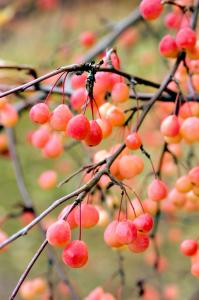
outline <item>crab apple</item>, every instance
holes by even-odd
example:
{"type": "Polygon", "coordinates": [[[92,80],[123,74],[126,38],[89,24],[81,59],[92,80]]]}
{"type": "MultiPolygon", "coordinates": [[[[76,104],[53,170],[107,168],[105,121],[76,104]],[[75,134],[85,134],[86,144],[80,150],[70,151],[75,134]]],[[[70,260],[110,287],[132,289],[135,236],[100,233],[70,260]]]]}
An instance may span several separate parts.
{"type": "Polygon", "coordinates": [[[71,96],[70,101],[72,108],[76,111],[80,111],[82,107],[86,102],[88,95],[86,89],[84,87],[80,87],[82,88],[79,88],[73,92],[71,96]]]}
{"type": "Polygon", "coordinates": [[[155,215],[158,209],[158,206],[157,202],[156,202],[152,200],[147,198],[147,200],[146,198],[143,202],[143,207],[145,212],[151,214],[151,215],[155,215]]]}
{"type": "Polygon", "coordinates": [[[57,221],[48,227],[46,235],[47,240],[50,245],[55,246],[62,247],[68,244],[71,238],[71,231],[70,226],[68,222],[64,220],[59,220],[57,221]]]}
{"type": "Polygon", "coordinates": [[[143,252],[149,247],[150,241],[150,240],[147,234],[143,233],[139,233],[138,231],[137,237],[132,243],[128,245],[129,250],[135,253],[138,253],[143,252]]]}
{"type": "Polygon", "coordinates": [[[177,45],[175,40],[171,35],[167,34],[161,40],[159,44],[159,48],[160,54],[164,56],[164,57],[171,58],[176,58],[179,52],[177,45]]]}
{"type": "Polygon", "coordinates": [[[104,292],[103,288],[99,286],[100,287],[97,287],[89,293],[89,295],[83,300],[101,300],[102,295],[103,297],[104,292]]]}
{"type": "Polygon", "coordinates": [[[107,111],[107,112],[106,116],[108,120],[109,120],[113,127],[114,126],[122,126],[124,123],[125,119],[125,115],[121,108],[115,106],[111,106],[107,111]]]}
{"type": "Polygon", "coordinates": [[[45,157],[54,158],[58,157],[62,154],[64,149],[63,148],[63,144],[59,135],[54,134],[47,143],[43,149],[43,153],[45,157]]]}
{"type": "Polygon", "coordinates": [[[199,58],[199,40],[197,40],[197,41],[194,48],[189,51],[188,49],[187,53],[188,57],[192,60],[194,61],[191,63],[192,65],[195,60],[197,61],[199,58]]]}
{"type": "Polygon", "coordinates": [[[137,231],[136,227],[132,221],[128,220],[125,220],[118,222],[115,232],[116,238],[119,243],[124,245],[127,244],[131,243],[136,239],[137,235],[137,231]]]}
{"type": "Polygon", "coordinates": [[[142,159],[139,156],[135,155],[123,155],[119,161],[119,172],[123,178],[129,179],[134,177],[142,172],[144,168],[144,164],[142,159]]]}
{"type": "Polygon", "coordinates": [[[82,114],[79,114],[70,119],[70,120],[68,123],[67,128],[67,132],[68,136],[69,136],[77,140],[81,140],[85,139],[88,134],[90,130],[90,124],[87,118],[82,114]]]}
{"type": "Polygon", "coordinates": [[[33,211],[29,210],[24,210],[21,216],[20,215],[20,220],[23,226],[28,225],[35,217],[35,215],[33,211]]]}
{"type": "Polygon", "coordinates": [[[33,288],[34,286],[33,282],[31,281],[33,280],[27,280],[26,282],[25,280],[21,286],[20,291],[21,298],[25,300],[29,300],[34,299],[34,298],[36,295],[35,289],[33,288]]]}
{"type": "Polygon", "coordinates": [[[94,43],[95,45],[96,39],[96,34],[94,32],[88,31],[84,31],[86,32],[81,33],[80,37],[80,41],[82,45],[82,46],[87,47],[91,47],[94,43]]]}
{"type": "Polygon", "coordinates": [[[32,122],[40,124],[43,124],[48,122],[50,118],[50,112],[47,104],[43,103],[37,103],[39,104],[35,104],[31,109],[29,113],[29,116],[32,122]]]}
{"type": "Polygon", "coordinates": [[[84,266],[87,263],[88,259],[88,250],[87,246],[85,242],[80,240],[73,240],[73,241],[69,243],[63,251],[62,255],[62,259],[65,264],[73,268],[80,268],[84,266]]]}
{"type": "Polygon", "coordinates": [[[113,87],[116,83],[120,83],[125,81],[124,80],[123,77],[117,74],[113,73],[111,73],[110,76],[112,85],[111,85],[113,89],[113,87]]]}
{"type": "Polygon", "coordinates": [[[184,119],[191,117],[198,117],[199,115],[199,103],[197,102],[186,102],[182,104],[179,111],[179,116],[184,119]]]}
{"type": "Polygon", "coordinates": [[[196,240],[185,240],[181,243],[180,247],[180,251],[185,255],[188,256],[192,256],[196,254],[198,248],[198,244],[196,240]]]}
{"type": "Polygon", "coordinates": [[[74,218],[75,216],[75,221],[80,227],[80,219],[81,219],[81,226],[84,228],[89,228],[94,226],[98,223],[99,219],[99,213],[95,206],[94,206],[91,204],[84,203],[75,210],[74,218]],[[80,218],[80,214],[81,214],[81,218],[80,218]]]}
{"type": "Polygon", "coordinates": [[[175,144],[179,143],[182,139],[182,136],[179,134],[173,137],[164,136],[165,143],[166,142],[169,144],[175,144]]]}
{"type": "Polygon", "coordinates": [[[9,104],[10,103],[5,103],[3,107],[0,111],[0,124],[1,124],[6,127],[14,127],[18,120],[18,114],[16,110],[13,105],[9,104]]]}
{"type": "Polygon", "coordinates": [[[103,104],[99,107],[99,111],[100,117],[105,117],[105,119],[107,115],[107,111],[111,108],[114,107],[111,103],[107,102],[103,104]]]}
{"type": "Polygon", "coordinates": [[[122,83],[116,83],[113,87],[111,95],[113,102],[120,102],[118,103],[122,102],[126,102],[124,101],[128,100],[129,96],[129,87],[125,84],[127,83],[120,82],[122,83]]]}
{"type": "Polygon", "coordinates": [[[85,140],[86,144],[89,146],[95,146],[99,144],[102,140],[103,137],[101,128],[97,122],[98,121],[93,120],[91,121],[90,122],[90,128],[89,132],[86,137],[85,140]]]}
{"type": "Polygon", "coordinates": [[[185,119],[182,124],[181,127],[180,132],[184,140],[188,143],[193,143],[198,141],[199,139],[199,118],[195,117],[190,117],[186,119],[185,119]]]}
{"type": "Polygon", "coordinates": [[[137,42],[138,38],[139,38],[137,29],[133,28],[128,28],[130,29],[125,30],[120,37],[119,40],[120,45],[121,45],[126,48],[128,49],[129,48],[137,42]]]}
{"type": "Polygon", "coordinates": [[[71,78],[71,85],[73,89],[77,89],[85,87],[86,79],[87,79],[87,75],[88,74],[84,73],[79,75],[78,74],[74,74],[71,78]]]}
{"type": "Polygon", "coordinates": [[[112,126],[110,122],[107,118],[103,117],[101,118],[96,119],[96,121],[100,127],[102,131],[102,134],[103,138],[106,138],[110,136],[112,132],[112,126]]]}
{"type": "Polygon", "coordinates": [[[171,12],[167,14],[164,21],[166,27],[170,29],[173,29],[178,30],[180,27],[182,20],[183,16],[182,13],[171,12]]]}
{"type": "Polygon", "coordinates": [[[190,180],[191,180],[191,182],[197,186],[199,186],[199,166],[198,166],[194,167],[194,168],[190,170],[188,175],[190,180]]]}
{"type": "Polygon", "coordinates": [[[69,121],[72,117],[72,113],[69,108],[68,105],[64,104],[60,104],[62,105],[57,106],[54,110],[50,118],[50,124],[53,129],[59,131],[65,131],[66,129],[66,127],[69,121]]]}
{"type": "Polygon", "coordinates": [[[46,170],[48,171],[41,172],[43,173],[39,176],[38,181],[39,186],[43,189],[50,189],[56,186],[57,180],[57,173],[55,171],[51,170],[46,170]]]}
{"type": "Polygon", "coordinates": [[[50,138],[50,132],[48,128],[46,127],[41,127],[38,129],[34,132],[33,132],[31,140],[33,146],[37,148],[42,148],[46,145],[50,138]]]}
{"type": "Polygon", "coordinates": [[[185,175],[183,176],[182,176],[179,178],[177,180],[175,184],[176,189],[180,192],[182,193],[186,193],[190,191],[192,188],[192,184],[189,178],[189,176],[185,175]]]}
{"type": "Polygon", "coordinates": [[[95,81],[96,81],[94,85],[94,91],[96,88],[96,86],[99,87],[97,88],[98,92],[105,93],[103,92],[111,91],[112,87],[111,73],[105,72],[98,72],[95,76],[95,81]]]}
{"type": "Polygon", "coordinates": [[[104,240],[105,242],[108,246],[117,248],[122,246],[122,245],[118,240],[116,235],[116,231],[117,225],[120,223],[116,220],[115,220],[111,222],[110,222],[106,228],[104,232],[104,240]]]}
{"type": "Polygon", "coordinates": [[[71,211],[70,210],[72,207],[72,205],[67,205],[61,212],[58,217],[58,219],[63,219],[66,215],[67,217],[66,219],[69,224],[71,229],[73,229],[77,227],[78,226],[75,220],[75,214],[74,216],[76,208],[71,211]],[[70,212],[68,215],[69,210],[70,212]]]}
{"type": "Polygon", "coordinates": [[[39,277],[38,277],[36,278],[35,278],[32,280],[33,288],[37,294],[42,294],[47,289],[47,285],[45,280],[43,278],[39,277]]]}
{"type": "Polygon", "coordinates": [[[177,189],[174,188],[169,192],[168,197],[169,201],[171,201],[173,205],[177,206],[178,207],[183,207],[186,202],[186,197],[185,193],[182,193],[177,190],[177,189]]]}
{"type": "Polygon", "coordinates": [[[178,118],[176,115],[172,115],[167,117],[162,121],[161,125],[161,129],[160,127],[161,132],[164,136],[173,137],[174,137],[179,134],[180,130],[180,126],[178,118]]]}
{"type": "Polygon", "coordinates": [[[163,6],[161,2],[161,0],[142,0],[142,1],[139,7],[140,12],[143,18],[147,20],[153,20],[158,18],[161,14],[163,10],[163,6]]]}
{"type": "Polygon", "coordinates": [[[188,27],[186,27],[179,30],[176,36],[176,42],[179,49],[182,49],[189,50],[193,49],[196,43],[196,32],[190,28],[188,27]]]}
{"type": "Polygon", "coordinates": [[[192,263],[191,270],[192,275],[199,278],[199,263],[194,263],[193,265],[192,263]]]}
{"type": "Polygon", "coordinates": [[[137,229],[138,230],[144,232],[149,232],[153,227],[154,222],[152,217],[149,213],[145,213],[135,218],[133,222],[135,225],[137,229]]]}
{"type": "Polygon", "coordinates": [[[142,144],[142,141],[140,136],[139,133],[135,132],[134,132],[132,133],[131,133],[126,137],[125,142],[126,146],[131,150],[135,150],[140,148],[142,144]]]}
{"type": "Polygon", "coordinates": [[[168,191],[166,184],[162,181],[158,179],[154,179],[148,187],[147,194],[148,192],[148,196],[151,200],[158,201],[162,200],[167,197],[168,191]]]}

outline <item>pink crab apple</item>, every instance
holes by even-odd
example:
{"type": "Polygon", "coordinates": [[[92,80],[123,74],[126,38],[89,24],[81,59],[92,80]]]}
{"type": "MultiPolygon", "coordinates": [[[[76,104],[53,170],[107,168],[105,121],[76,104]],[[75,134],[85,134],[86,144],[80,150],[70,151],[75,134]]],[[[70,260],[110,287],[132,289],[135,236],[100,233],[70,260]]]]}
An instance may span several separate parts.
{"type": "Polygon", "coordinates": [[[102,130],[98,123],[96,122],[98,121],[93,120],[91,121],[90,122],[90,128],[89,132],[86,137],[85,140],[86,144],[89,146],[95,146],[99,144],[100,144],[100,141],[101,143],[103,137],[102,130]]]}
{"type": "Polygon", "coordinates": [[[78,226],[75,220],[75,214],[74,216],[76,208],[72,209],[71,212],[70,209],[72,208],[72,205],[67,205],[61,212],[58,217],[58,219],[61,219],[66,216],[68,217],[66,219],[69,224],[71,229],[73,229],[77,227],[78,226]],[[68,212],[70,211],[70,213],[68,212]]]}
{"type": "Polygon", "coordinates": [[[83,32],[80,36],[80,40],[81,44],[85,47],[91,47],[94,43],[95,45],[96,39],[96,34],[94,32],[90,31],[87,31],[83,32]]]}
{"type": "Polygon", "coordinates": [[[128,179],[132,178],[142,172],[144,168],[144,163],[142,159],[139,156],[135,155],[123,155],[119,161],[119,171],[122,177],[128,179]]]}
{"type": "Polygon", "coordinates": [[[173,29],[178,30],[180,27],[183,17],[182,13],[177,13],[173,11],[169,13],[168,13],[165,18],[165,22],[164,22],[166,27],[170,29],[173,29]]]}
{"type": "Polygon", "coordinates": [[[87,79],[87,75],[88,74],[84,73],[80,75],[74,74],[71,78],[71,84],[73,89],[77,89],[85,87],[86,79],[87,79]]]}
{"type": "Polygon", "coordinates": [[[118,240],[116,235],[116,231],[117,225],[120,223],[116,220],[115,220],[111,222],[110,222],[106,228],[104,232],[104,240],[106,244],[110,247],[112,247],[117,248],[122,246],[122,245],[118,240]]]}
{"type": "Polygon", "coordinates": [[[86,90],[85,87],[81,87],[77,89],[72,93],[70,100],[70,101],[72,108],[76,111],[80,111],[82,107],[86,102],[88,95],[86,90]]]}
{"type": "Polygon", "coordinates": [[[112,126],[110,122],[107,118],[103,117],[104,118],[100,118],[96,119],[96,121],[100,127],[102,131],[102,133],[103,139],[109,137],[111,135],[112,131],[112,126]]]}
{"type": "Polygon", "coordinates": [[[68,136],[69,136],[77,140],[81,140],[85,139],[88,134],[90,130],[90,124],[87,118],[83,114],[79,114],[70,119],[67,126],[67,132],[68,136]]]}
{"type": "Polygon", "coordinates": [[[171,35],[167,34],[161,40],[159,44],[159,48],[160,54],[168,58],[176,58],[179,52],[177,45],[175,40],[171,35]]]}
{"type": "Polygon", "coordinates": [[[35,104],[31,109],[29,113],[30,118],[32,122],[40,124],[44,124],[48,122],[50,118],[50,112],[47,104],[43,103],[37,103],[39,104],[35,104]]]}
{"type": "Polygon", "coordinates": [[[117,241],[121,244],[123,244],[123,245],[132,243],[136,238],[137,236],[137,231],[136,227],[132,221],[128,220],[124,220],[124,221],[119,222],[116,227],[115,233],[117,241]]]}
{"type": "Polygon", "coordinates": [[[196,32],[190,28],[188,27],[186,27],[179,30],[176,36],[176,41],[178,48],[184,50],[182,49],[189,50],[193,49],[196,43],[196,32]]]}
{"type": "Polygon", "coordinates": [[[142,144],[142,141],[140,136],[139,133],[135,132],[132,133],[129,134],[129,136],[128,134],[125,140],[126,146],[131,150],[136,150],[140,148],[142,144]]]}
{"type": "Polygon", "coordinates": [[[149,247],[150,241],[150,240],[147,234],[143,233],[139,233],[139,231],[137,237],[131,244],[128,245],[129,250],[135,253],[138,253],[143,252],[149,247]]]}
{"type": "Polygon", "coordinates": [[[69,242],[71,238],[71,231],[70,226],[68,222],[64,220],[59,220],[57,221],[48,227],[47,231],[46,236],[47,239],[49,244],[53,246],[62,247],[66,246],[69,242]]]}
{"type": "Polygon", "coordinates": [[[188,175],[190,180],[194,185],[199,186],[199,166],[197,166],[195,167],[190,170],[188,175]]]}
{"type": "Polygon", "coordinates": [[[46,144],[44,148],[43,149],[43,153],[45,157],[54,158],[58,157],[62,154],[64,149],[63,148],[63,144],[60,136],[54,134],[49,140],[46,144]]]}
{"type": "Polygon", "coordinates": [[[154,179],[148,187],[147,193],[148,191],[148,197],[152,200],[156,201],[160,201],[166,198],[167,194],[168,194],[168,190],[166,184],[162,181],[158,179],[154,179]]]}
{"type": "Polygon", "coordinates": [[[195,117],[190,117],[186,119],[185,119],[182,124],[180,129],[180,133],[185,141],[188,143],[193,143],[199,141],[199,118],[195,117]]]}
{"type": "Polygon", "coordinates": [[[186,256],[192,256],[196,254],[198,248],[198,244],[196,240],[185,240],[181,243],[180,247],[180,251],[186,256]]]}
{"type": "Polygon", "coordinates": [[[48,171],[45,171],[39,176],[38,181],[39,186],[43,189],[50,189],[56,186],[57,180],[57,173],[55,171],[51,170],[46,170],[48,171]]]}
{"type": "Polygon", "coordinates": [[[34,147],[39,148],[44,148],[45,144],[46,145],[50,138],[50,132],[48,128],[43,126],[41,127],[34,132],[33,132],[32,136],[31,141],[34,147]]]}
{"type": "Polygon", "coordinates": [[[85,242],[80,240],[73,240],[73,241],[69,243],[63,251],[62,254],[62,259],[64,263],[72,268],[80,268],[84,266],[87,263],[88,259],[88,250],[87,246],[85,242]]]}
{"type": "Polygon", "coordinates": [[[18,120],[18,114],[16,110],[13,105],[9,104],[10,103],[5,103],[1,109],[0,110],[0,124],[1,124],[6,127],[11,127],[15,126],[18,120]]]}
{"type": "Polygon", "coordinates": [[[137,229],[138,230],[144,232],[149,232],[153,227],[153,223],[154,225],[153,219],[149,213],[145,213],[141,215],[134,219],[133,223],[134,223],[137,229]]]}
{"type": "Polygon", "coordinates": [[[177,116],[176,115],[173,115],[166,117],[162,122],[160,130],[163,135],[169,137],[174,137],[178,135],[180,131],[180,124],[177,116]]]}
{"type": "Polygon", "coordinates": [[[142,0],[140,6],[139,5],[140,12],[144,19],[149,20],[154,20],[158,18],[161,14],[163,10],[163,6],[161,2],[161,0],[142,0]]]}
{"type": "Polygon", "coordinates": [[[69,108],[66,104],[62,104],[56,107],[51,115],[50,120],[50,124],[53,129],[54,130],[61,131],[65,131],[66,129],[66,127],[69,121],[72,117],[72,113],[69,108]]]}
{"type": "Polygon", "coordinates": [[[83,203],[80,208],[80,205],[75,211],[74,215],[76,224],[78,224],[80,227],[80,219],[81,219],[81,226],[84,228],[89,228],[94,226],[98,223],[99,219],[99,213],[95,206],[92,205],[92,204],[83,203]],[[80,218],[80,214],[81,214],[81,218],[80,218]]]}
{"type": "Polygon", "coordinates": [[[127,101],[129,97],[129,88],[125,83],[121,82],[122,83],[116,83],[113,87],[111,95],[112,97],[113,102],[117,103],[118,101],[118,103],[127,101]]]}

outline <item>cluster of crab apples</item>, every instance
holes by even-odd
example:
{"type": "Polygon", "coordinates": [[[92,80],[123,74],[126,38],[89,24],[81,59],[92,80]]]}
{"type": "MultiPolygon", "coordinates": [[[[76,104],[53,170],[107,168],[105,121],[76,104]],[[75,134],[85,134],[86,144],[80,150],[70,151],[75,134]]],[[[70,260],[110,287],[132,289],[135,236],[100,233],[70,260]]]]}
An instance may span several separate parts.
{"type": "MultiPolygon", "coordinates": [[[[175,37],[169,34],[165,35],[160,42],[159,46],[159,50],[162,55],[168,58],[176,58],[181,50],[185,50],[190,58],[199,59],[199,43],[197,40],[196,32],[190,27],[190,19],[191,15],[188,9],[186,14],[183,14],[182,9],[179,5],[173,6],[173,11],[168,14],[165,19],[165,26],[170,29],[178,31],[177,32],[175,37]]],[[[158,18],[162,13],[164,9],[164,5],[166,5],[168,1],[154,0],[142,0],[140,7],[140,11],[144,19],[149,20],[154,20],[158,18]]],[[[182,5],[191,5],[191,1],[182,1],[182,5]]]]}
{"type": "MultiPolygon", "coordinates": [[[[50,225],[47,230],[46,236],[50,245],[60,247],[64,247],[62,254],[62,259],[65,264],[73,268],[78,268],[82,267],[87,263],[88,257],[88,248],[85,242],[79,239],[71,241],[71,230],[77,227],[86,229],[91,228],[98,224],[100,216],[99,208],[94,205],[84,202],[72,210],[71,205],[65,207],[59,216],[57,221],[50,225]]],[[[131,220],[129,219],[119,211],[119,214],[117,218],[109,223],[104,232],[104,238],[105,242],[109,247],[118,248],[127,245],[131,252],[138,253],[143,252],[148,248],[150,241],[148,234],[153,229],[153,217],[148,213],[143,213],[131,220]]]]}

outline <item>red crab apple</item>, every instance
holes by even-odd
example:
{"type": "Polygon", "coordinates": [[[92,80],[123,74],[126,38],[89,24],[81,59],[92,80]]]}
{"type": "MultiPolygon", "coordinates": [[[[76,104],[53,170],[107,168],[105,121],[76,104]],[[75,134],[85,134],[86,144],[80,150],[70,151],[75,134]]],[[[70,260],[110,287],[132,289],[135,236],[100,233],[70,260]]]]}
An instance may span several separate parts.
{"type": "Polygon", "coordinates": [[[73,241],[69,243],[63,251],[62,255],[62,259],[65,264],[73,268],[80,268],[82,267],[87,263],[88,259],[88,251],[87,246],[85,242],[80,240],[73,240],[73,241]]]}

